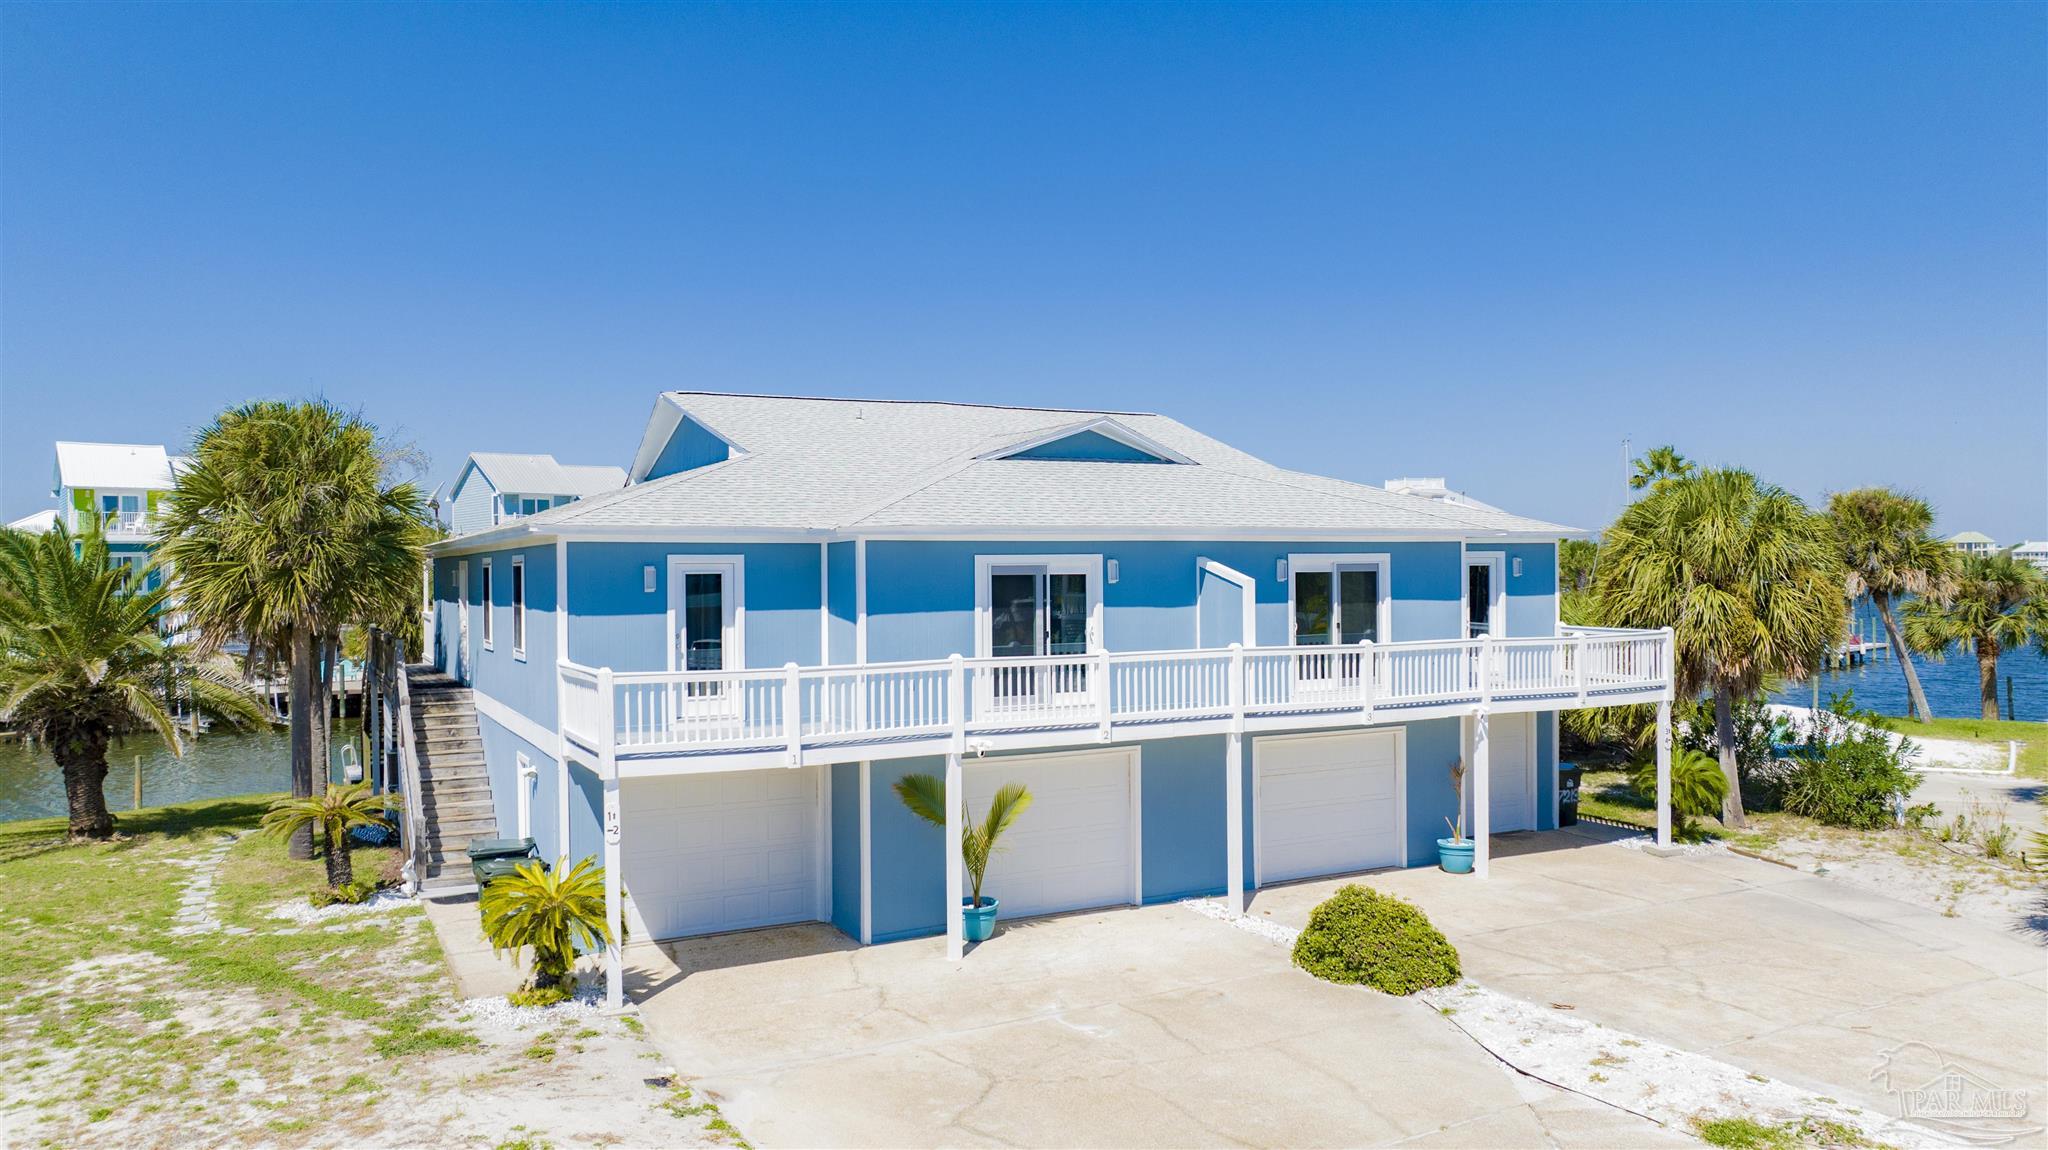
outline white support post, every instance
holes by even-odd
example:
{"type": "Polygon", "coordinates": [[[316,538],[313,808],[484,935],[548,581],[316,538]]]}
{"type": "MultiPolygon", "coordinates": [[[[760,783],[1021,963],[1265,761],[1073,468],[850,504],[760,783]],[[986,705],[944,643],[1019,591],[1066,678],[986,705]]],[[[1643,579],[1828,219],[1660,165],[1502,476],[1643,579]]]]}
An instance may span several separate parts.
{"type": "Polygon", "coordinates": [[[1245,913],[1243,821],[1243,735],[1233,730],[1227,737],[1226,804],[1226,904],[1233,915],[1245,913]]]}
{"type": "Polygon", "coordinates": [[[945,918],[948,960],[957,962],[964,958],[963,862],[960,849],[964,824],[963,804],[964,796],[961,754],[956,750],[946,755],[945,782],[946,820],[945,839],[946,880],[945,887],[947,901],[945,918]]]}
{"type": "Polygon", "coordinates": [[[1107,649],[1097,652],[1093,669],[1095,702],[1098,715],[1098,741],[1106,744],[1112,741],[1112,723],[1110,677],[1111,663],[1107,649]]]}
{"type": "Polygon", "coordinates": [[[792,768],[802,766],[802,706],[800,668],[796,662],[789,662],[784,665],[783,710],[788,761],[786,765],[792,768]]]}
{"type": "Polygon", "coordinates": [[[1231,728],[1227,738],[1226,793],[1226,900],[1232,914],[1242,914],[1246,909],[1244,882],[1243,803],[1244,782],[1243,759],[1244,704],[1245,698],[1244,679],[1245,667],[1242,643],[1234,643],[1229,646],[1230,660],[1227,690],[1231,712],[1231,728]]]}
{"type": "Polygon", "coordinates": [[[1490,776],[1489,711],[1483,706],[1475,712],[1472,721],[1471,792],[1474,853],[1473,874],[1480,878],[1488,877],[1490,857],[1490,776]]]}
{"type": "Polygon", "coordinates": [[[617,1010],[623,1007],[623,965],[621,941],[624,935],[621,850],[622,817],[620,800],[615,731],[615,700],[612,668],[601,667],[597,672],[600,758],[603,786],[603,824],[606,914],[611,936],[606,948],[606,1001],[608,1009],[617,1010]]]}
{"type": "Polygon", "coordinates": [[[1573,639],[1574,672],[1575,672],[1577,700],[1579,707],[1585,708],[1587,701],[1588,667],[1588,635],[1584,632],[1578,632],[1573,639]]]}
{"type": "Polygon", "coordinates": [[[1360,721],[1362,725],[1371,725],[1374,717],[1375,663],[1373,641],[1369,637],[1359,643],[1359,672],[1361,696],[1360,721]]]}
{"type": "Polygon", "coordinates": [[[965,729],[965,670],[963,657],[956,653],[949,656],[947,707],[947,721],[951,730],[951,753],[957,756],[966,750],[965,729]]]}
{"type": "Polygon", "coordinates": [[[1657,703],[1656,816],[1656,844],[1661,849],[1669,849],[1671,845],[1671,782],[1670,775],[1671,753],[1671,701],[1667,698],[1657,703]]]}

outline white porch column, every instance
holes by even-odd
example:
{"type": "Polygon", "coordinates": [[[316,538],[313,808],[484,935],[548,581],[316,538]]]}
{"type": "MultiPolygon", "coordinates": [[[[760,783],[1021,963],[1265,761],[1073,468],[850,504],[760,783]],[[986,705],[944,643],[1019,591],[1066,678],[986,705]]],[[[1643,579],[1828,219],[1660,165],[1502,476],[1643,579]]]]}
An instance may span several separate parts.
{"type": "Polygon", "coordinates": [[[1243,736],[1232,731],[1227,737],[1226,802],[1226,904],[1233,914],[1242,914],[1245,910],[1243,839],[1243,736]]]}
{"type": "Polygon", "coordinates": [[[1670,777],[1671,755],[1671,701],[1667,698],[1657,704],[1656,765],[1656,843],[1659,848],[1671,848],[1671,781],[1670,777]]]}
{"type": "Polygon", "coordinates": [[[617,1010],[623,1006],[623,979],[621,939],[624,931],[622,894],[619,789],[615,766],[603,783],[604,831],[605,900],[607,920],[611,928],[611,939],[606,948],[606,1001],[608,1009],[617,1010]]]}
{"type": "Polygon", "coordinates": [[[1490,848],[1490,789],[1489,714],[1482,706],[1472,718],[1472,752],[1469,769],[1471,778],[1472,832],[1475,847],[1473,874],[1481,879],[1489,874],[1490,848]]]}
{"type": "Polygon", "coordinates": [[[960,847],[964,823],[962,804],[964,797],[961,756],[956,752],[949,752],[946,757],[945,790],[946,816],[945,843],[946,875],[946,918],[947,958],[957,962],[964,958],[963,874],[960,847]]]}
{"type": "Polygon", "coordinates": [[[606,917],[612,934],[606,949],[606,1000],[608,1009],[617,1010],[623,1007],[623,980],[622,941],[624,934],[622,887],[621,840],[622,825],[615,731],[613,672],[608,666],[598,671],[600,766],[603,789],[603,826],[606,917]]]}

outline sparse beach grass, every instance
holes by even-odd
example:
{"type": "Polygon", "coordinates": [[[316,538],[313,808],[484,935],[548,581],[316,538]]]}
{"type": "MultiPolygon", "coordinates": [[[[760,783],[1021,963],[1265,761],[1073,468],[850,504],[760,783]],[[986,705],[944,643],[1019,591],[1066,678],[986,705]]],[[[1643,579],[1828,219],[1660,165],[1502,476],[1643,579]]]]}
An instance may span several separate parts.
{"type": "MultiPolygon", "coordinates": [[[[10,938],[0,957],[0,1117],[12,1145],[223,1145],[262,1142],[496,1144],[529,1129],[561,1142],[696,1145],[743,1144],[712,1106],[680,1115],[644,1086],[648,1064],[663,1057],[631,1019],[595,1017],[568,1025],[487,1023],[463,1013],[428,920],[416,906],[336,913],[301,923],[275,915],[320,882],[321,864],[288,860],[282,844],[254,832],[270,796],[250,796],[123,813],[115,842],[71,845],[62,819],[0,824],[0,917],[10,938]],[[525,1057],[537,1046],[560,1051],[570,1060],[525,1057]]],[[[395,870],[396,851],[365,847],[357,852],[358,874],[395,870]]]]}

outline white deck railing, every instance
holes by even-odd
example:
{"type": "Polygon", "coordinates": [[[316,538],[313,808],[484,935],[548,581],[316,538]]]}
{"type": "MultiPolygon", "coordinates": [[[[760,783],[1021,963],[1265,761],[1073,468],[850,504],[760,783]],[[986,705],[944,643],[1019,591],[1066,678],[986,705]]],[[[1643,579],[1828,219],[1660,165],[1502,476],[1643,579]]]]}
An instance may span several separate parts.
{"type": "Polygon", "coordinates": [[[1070,732],[1074,741],[1102,741],[1176,723],[1333,725],[1380,721],[1482,705],[1504,710],[1539,710],[1642,701],[1670,690],[1671,639],[1667,631],[1576,630],[1557,637],[1268,648],[1238,648],[975,659],[707,672],[617,672],[565,662],[558,666],[562,732],[592,750],[653,754],[775,750],[800,763],[807,754],[951,738],[957,746],[972,736],[1070,732]]]}

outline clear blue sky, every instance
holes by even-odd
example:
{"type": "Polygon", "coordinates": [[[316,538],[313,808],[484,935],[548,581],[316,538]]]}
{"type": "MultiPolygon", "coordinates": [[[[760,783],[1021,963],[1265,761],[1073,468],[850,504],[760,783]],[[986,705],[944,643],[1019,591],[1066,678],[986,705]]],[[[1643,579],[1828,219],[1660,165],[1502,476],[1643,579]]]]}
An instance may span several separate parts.
{"type": "Polygon", "coordinates": [[[1808,497],[1869,482],[1906,486],[1936,501],[1944,529],[2048,537],[2048,7],[2032,4],[1145,7],[119,5],[0,6],[0,515],[46,507],[53,439],[185,442],[221,406],[254,397],[323,394],[420,443],[445,481],[469,449],[548,451],[569,462],[627,462],[657,390],[678,387],[1160,410],[1279,463],[1368,482],[1421,473],[1525,513],[1598,528],[1619,502],[1622,437],[1750,467],[1808,497]]]}

